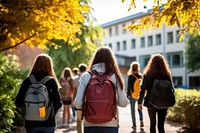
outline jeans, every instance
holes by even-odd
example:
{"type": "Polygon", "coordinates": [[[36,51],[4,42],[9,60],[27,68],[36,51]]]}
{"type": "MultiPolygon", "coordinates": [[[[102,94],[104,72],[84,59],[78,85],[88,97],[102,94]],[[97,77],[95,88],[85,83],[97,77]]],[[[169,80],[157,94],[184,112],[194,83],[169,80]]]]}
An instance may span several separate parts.
{"type": "Polygon", "coordinates": [[[118,127],[101,127],[96,126],[92,127],[84,127],[84,133],[118,133],[118,127]]]}
{"type": "Polygon", "coordinates": [[[54,133],[55,132],[55,128],[53,127],[36,127],[32,128],[26,128],[26,132],[29,133],[54,133]]]}
{"type": "MultiPolygon", "coordinates": [[[[137,101],[138,100],[131,97],[130,98],[130,103],[131,113],[133,126],[136,126],[135,111],[135,104],[137,101]]],[[[139,116],[139,120],[142,121],[143,121],[143,115],[142,110],[140,110],[138,109],[139,116]]]]}
{"type": "Polygon", "coordinates": [[[148,108],[148,112],[150,120],[150,133],[156,133],[156,113],[158,118],[158,125],[157,125],[159,133],[165,133],[164,126],[164,124],[167,112],[167,109],[154,109],[148,108]]]}
{"type": "Polygon", "coordinates": [[[72,106],[71,105],[72,114],[74,118],[76,117],[75,108],[72,106]]]}

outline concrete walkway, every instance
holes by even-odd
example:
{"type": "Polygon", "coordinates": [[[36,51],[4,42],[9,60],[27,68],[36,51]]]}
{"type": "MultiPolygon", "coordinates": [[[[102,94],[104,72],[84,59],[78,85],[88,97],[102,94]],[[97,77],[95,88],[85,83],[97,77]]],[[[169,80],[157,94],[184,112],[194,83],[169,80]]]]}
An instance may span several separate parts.
{"type": "MultiPolygon", "coordinates": [[[[137,111],[136,114],[136,119],[138,124],[136,130],[134,130],[131,128],[132,126],[130,110],[130,105],[126,106],[128,107],[123,108],[119,108],[119,114],[120,114],[119,118],[120,124],[119,133],[149,133],[149,125],[150,127],[149,119],[146,107],[143,108],[144,126],[145,127],[141,128],[139,126],[139,116],[137,111]]],[[[57,115],[57,128],[55,133],[77,133],[76,128],[76,122],[71,123],[71,124],[70,128],[62,128],[62,107],[57,115]]],[[[189,133],[183,131],[182,128],[184,125],[178,123],[174,123],[167,120],[165,122],[165,129],[166,133],[189,133]]]]}

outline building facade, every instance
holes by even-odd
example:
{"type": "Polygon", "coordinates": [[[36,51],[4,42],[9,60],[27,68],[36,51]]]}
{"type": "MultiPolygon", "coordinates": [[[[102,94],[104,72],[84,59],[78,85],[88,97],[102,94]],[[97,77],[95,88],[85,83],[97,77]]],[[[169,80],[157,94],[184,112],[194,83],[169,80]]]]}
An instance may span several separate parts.
{"type": "Polygon", "coordinates": [[[150,28],[147,30],[143,31],[142,35],[134,34],[130,31],[123,29],[124,27],[133,23],[137,23],[141,17],[142,17],[149,13],[138,13],[133,15],[115,20],[101,25],[101,27],[107,31],[108,35],[104,39],[104,43],[112,49],[116,56],[119,65],[123,70],[122,76],[127,79],[126,73],[132,61],[138,61],[141,66],[142,71],[146,65],[152,54],[156,53],[160,53],[164,55],[168,61],[172,73],[174,85],[177,87],[192,88],[200,88],[200,71],[193,73],[188,73],[186,68],[184,64],[185,64],[185,51],[186,41],[179,41],[179,28],[176,26],[172,27],[163,25],[161,28],[150,28]]]}

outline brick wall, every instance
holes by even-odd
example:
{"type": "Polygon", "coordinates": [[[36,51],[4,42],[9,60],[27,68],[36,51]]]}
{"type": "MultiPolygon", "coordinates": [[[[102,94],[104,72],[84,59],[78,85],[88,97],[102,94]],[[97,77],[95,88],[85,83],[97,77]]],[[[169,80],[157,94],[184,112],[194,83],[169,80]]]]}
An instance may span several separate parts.
{"type": "Polygon", "coordinates": [[[42,53],[44,52],[40,49],[35,47],[31,47],[27,45],[20,45],[18,46],[17,46],[16,50],[13,52],[12,53],[16,54],[19,58],[20,69],[21,68],[30,68],[32,66],[33,62],[37,55],[42,53]]]}

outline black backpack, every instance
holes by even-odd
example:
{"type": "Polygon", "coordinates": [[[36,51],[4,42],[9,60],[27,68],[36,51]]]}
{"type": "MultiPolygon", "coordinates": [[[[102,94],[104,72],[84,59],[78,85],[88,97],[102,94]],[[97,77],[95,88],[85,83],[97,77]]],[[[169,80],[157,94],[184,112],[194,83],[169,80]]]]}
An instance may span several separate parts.
{"type": "Polygon", "coordinates": [[[162,79],[155,79],[152,86],[149,98],[150,105],[151,104],[156,108],[160,109],[164,109],[169,107],[173,107],[175,103],[175,101],[174,88],[170,81],[162,79]]]}

